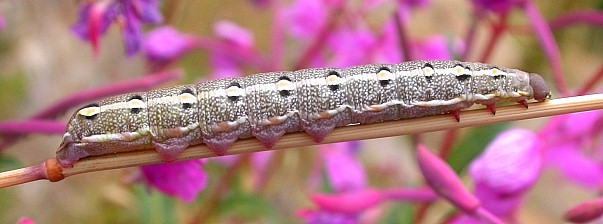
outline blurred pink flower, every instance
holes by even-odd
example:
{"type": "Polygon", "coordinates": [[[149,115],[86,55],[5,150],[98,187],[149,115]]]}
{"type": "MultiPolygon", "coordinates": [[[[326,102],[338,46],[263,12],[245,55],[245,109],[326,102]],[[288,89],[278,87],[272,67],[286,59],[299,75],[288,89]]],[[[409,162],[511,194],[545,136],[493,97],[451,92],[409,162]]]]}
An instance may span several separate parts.
{"type": "Polygon", "coordinates": [[[148,185],[155,188],[168,195],[177,197],[186,202],[192,202],[196,197],[199,192],[205,188],[207,180],[206,174],[202,169],[203,162],[200,160],[190,160],[192,161],[187,161],[172,163],[142,166],[141,169],[144,179],[148,185]]]}
{"type": "Polygon", "coordinates": [[[289,31],[293,37],[301,39],[307,39],[311,37],[324,26],[326,19],[328,7],[324,0],[297,0],[289,7],[284,10],[283,15],[285,20],[285,24],[288,24],[289,31]]]}
{"type": "Polygon", "coordinates": [[[255,46],[253,34],[246,29],[228,21],[219,21],[214,26],[214,32],[219,42],[228,46],[229,49],[224,51],[212,51],[210,56],[213,72],[213,78],[218,79],[218,78],[237,77],[241,76],[242,72],[242,66],[244,62],[239,61],[238,59],[224,52],[232,51],[241,52],[249,54],[255,46]]]}
{"type": "Polygon", "coordinates": [[[482,154],[471,163],[469,172],[472,179],[475,183],[475,193],[484,208],[498,216],[510,220],[514,220],[514,211],[517,209],[525,195],[525,192],[531,188],[540,175],[542,165],[541,146],[540,140],[535,134],[530,131],[521,129],[512,129],[499,134],[488,146],[482,154]]]}
{"type": "Polygon", "coordinates": [[[544,133],[544,140],[546,144],[545,159],[547,165],[559,170],[567,179],[588,188],[597,189],[603,184],[603,165],[601,161],[603,158],[603,144],[593,141],[601,135],[601,122],[603,122],[603,117],[601,111],[591,111],[566,115],[554,118],[562,122],[559,127],[554,129],[550,132],[544,133]]]}
{"type": "Polygon", "coordinates": [[[565,215],[564,214],[564,219],[569,222],[576,223],[584,223],[594,221],[599,218],[603,215],[603,198],[600,198],[588,201],[587,201],[580,204],[567,211],[565,215]]]}
{"type": "Polygon", "coordinates": [[[346,29],[342,28],[332,33],[332,34],[328,40],[329,44],[327,45],[333,50],[333,60],[329,64],[329,66],[340,67],[348,67],[366,63],[372,61],[372,56],[375,52],[377,41],[374,35],[370,30],[363,28],[348,28],[346,29]]]}
{"type": "Polygon", "coordinates": [[[17,224],[35,224],[36,222],[28,217],[24,217],[26,216],[22,217],[17,221],[17,224]]]}
{"type": "Polygon", "coordinates": [[[473,3],[478,10],[489,11],[491,11],[498,14],[504,14],[511,10],[513,6],[515,6],[518,2],[518,0],[472,0],[473,3]]]}
{"type": "Polygon", "coordinates": [[[192,36],[181,33],[177,30],[170,26],[165,26],[153,30],[147,34],[143,44],[143,49],[147,60],[154,65],[160,67],[168,64],[176,60],[196,47],[195,38],[192,36]]]}
{"type": "Polygon", "coordinates": [[[461,54],[464,50],[464,44],[459,38],[449,37],[441,35],[435,35],[422,40],[415,41],[412,43],[413,51],[413,56],[418,60],[448,60],[453,59],[455,55],[461,54]]]}
{"type": "Polygon", "coordinates": [[[363,167],[356,157],[357,154],[358,142],[341,142],[343,143],[328,144],[319,146],[324,162],[324,168],[328,179],[335,192],[348,192],[360,190],[366,188],[366,175],[363,167]]]}
{"type": "Polygon", "coordinates": [[[3,16],[1,14],[0,17],[0,31],[5,29],[6,27],[6,22],[3,16]]]}
{"type": "Polygon", "coordinates": [[[335,213],[330,212],[321,210],[304,210],[297,213],[298,216],[304,219],[304,223],[309,224],[354,224],[358,223],[358,216],[350,216],[345,214],[335,213]]]}
{"type": "Polygon", "coordinates": [[[103,0],[105,1],[85,2],[80,6],[78,21],[71,27],[74,34],[83,40],[90,41],[95,52],[98,53],[98,42],[99,36],[105,33],[110,24],[118,20],[123,21],[122,30],[122,36],[127,55],[132,55],[139,50],[142,37],[142,29],[141,25],[144,23],[153,24],[158,24],[164,21],[159,9],[160,5],[158,0],[103,0]]]}
{"type": "Polygon", "coordinates": [[[445,198],[458,208],[464,212],[471,214],[480,207],[480,203],[478,199],[469,192],[463,185],[460,179],[448,165],[438,157],[434,155],[423,145],[418,145],[417,157],[419,166],[428,185],[441,196],[445,198]]]}

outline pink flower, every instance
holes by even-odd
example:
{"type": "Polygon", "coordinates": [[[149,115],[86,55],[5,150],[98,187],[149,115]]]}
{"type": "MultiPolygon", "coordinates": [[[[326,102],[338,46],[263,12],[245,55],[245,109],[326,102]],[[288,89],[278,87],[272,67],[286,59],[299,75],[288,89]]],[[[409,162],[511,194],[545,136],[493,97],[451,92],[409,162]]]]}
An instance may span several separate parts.
{"type": "Polygon", "coordinates": [[[74,34],[82,39],[91,42],[96,54],[98,51],[98,42],[99,36],[105,33],[110,24],[118,20],[123,21],[122,32],[123,41],[125,46],[127,55],[132,55],[138,51],[142,37],[142,29],[141,25],[144,23],[153,24],[160,24],[163,20],[159,10],[159,2],[156,0],[104,0],[106,1],[85,2],[81,5],[78,20],[71,28],[74,34]]]}
{"type": "Polygon", "coordinates": [[[571,209],[564,215],[564,219],[570,222],[575,223],[584,223],[588,222],[593,221],[603,215],[603,198],[593,200],[584,202],[576,206],[571,209]]]}
{"type": "Polygon", "coordinates": [[[225,49],[224,52],[218,51],[212,51],[210,58],[213,70],[213,78],[217,78],[237,77],[242,75],[242,65],[245,63],[225,52],[231,52],[235,51],[239,54],[249,55],[255,45],[253,36],[254,35],[247,30],[229,21],[222,21],[214,24],[214,32],[218,40],[222,44],[227,45],[228,49],[225,49]]]}
{"type": "Polygon", "coordinates": [[[422,40],[419,40],[412,43],[413,51],[415,59],[419,60],[449,60],[454,58],[454,56],[459,54],[464,51],[464,47],[463,43],[460,39],[456,38],[451,38],[441,35],[435,35],[422,40]]]}
{"type": "Polygon", "coordinates": [[[603,122],[603,114],[599,111],[577,113],[556,117],[554,121],[562,122],[558,127],[549,132],[543,133],[546,152],[545,156],[546,164],[551,167],[557,169],[569,180],[586,187],[596,189],[600,187],[603,182],[603,164],[600,162],[603,157],[603,145],[594,141],[601,133],[600,123],[603,122]]]}
{"type": "Polygon", "coordinates": [[[193,160],[189,161],[143,166],[141,169],[144,179],[148,185],[155,188],[168,195],[177,197],[186,202],[192,202],[196,197],[199,192],[205,188],[207,180],[206,175],[202,169],[203,163],[199,160],[193,160]]]}
{"type": "Polygon", "coordinates": [[[504,14],[508,12],[514,6],[519,2],[516,0],[472,0],[473,3],[478,10],[492,11],[492,12],[500,14],[504,14]]]}
{"type": "Polygon", "coordinates": [[[6,22],[3,16],[0,15],[0,30],[4,30],[6,27],[6,22]]]}
{"type": "Polygon", "coordinates": [[[181,33],[172,27],[168,26],[164,26],[153,30],[147,34],[143,45],[143,49],[147,60],[157,66],[164,66],[178,59],[196,46],[194,37],[181,33]]]}
{"type": "Polygon", "coordinates": [[[428,185],[441,196],[445,198],[462,211],[470,214],[474,213],[480,206],[479,200],[468,191],[463,185],[460,179],[448,165],[438,157],[434,155],[423,145],[419,145],[417,153],[418,163],[422,173],[428,185]]]}
{"type": "Polygon", "coordinates": [[[368,61],[372,61],[372,56],[376,47],[376,39],[371,31],[364,28],[342,28],[332,34],[331,38],[329,38],[329,45],[333,52],[333,61],[328,65],[336,67],[348,67],[365,63],[368,61]],[[357,52],[364,52],[361,54],[357,52]]]}
{"type": "Polygon", "coordinates": [[[335,192],[347,192],[360,190],[366,188],[366,175],[363,167],[356,157],[355,151],[358,146],[358,142],[341,142],[343,143],[328,144],[319,146],[321,152],[325,156],[323,158],[325,166],[324,168],[331,185],[334,189],[335,192]]]}
{"type": "Polygon", "coordinates": [[[311,38],[322,27],[323,27],[326,20],[327,12],[328,7],[324,0],[297,0],[288,8],[283,13],[287,24],[289,24],[289,31],[295,38],[304,39],[311,38]]]}
{"type": "Polygon", "coordinates": [[[26,216],[22,217],[17,221],[17,224],[35,224],[36,222],[28,217],[24,217],[26,216]]]}

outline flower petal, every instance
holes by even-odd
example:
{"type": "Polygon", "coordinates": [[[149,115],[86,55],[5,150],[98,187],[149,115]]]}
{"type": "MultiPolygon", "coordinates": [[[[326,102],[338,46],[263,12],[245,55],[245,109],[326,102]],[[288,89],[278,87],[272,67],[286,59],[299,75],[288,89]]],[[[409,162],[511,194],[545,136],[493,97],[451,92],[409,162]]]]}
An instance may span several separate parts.
{"type": "Polygon", "coordinates": [[[417,157],[419,166],[424,177],[428,185],[442,197],[446,198],[450,202],[458,208],[466,213],[471,214],[475,212],[480,206],[479,200],[468,191],[463,185],[460,179],[452,169],[443,161],[432,153],[423,145],[418,145],[417,157]]]}
{"type": "Polygon", "coordinates": [[[336,192],[340,192],[353,191],[366,188],[366,176],[362,164],[357,161],[357,159],[351,151],[353,151],[355,147],[353,142],[342,142],[344,143],[339,143],[324,145],[320,145],[321,153],[323,153],[325,162],[325,169],[328,177],[332,185],[336,192]]]}
{"type": "Polygon", "coordinates": [[[193,201],[201,190],[205,188],[207,180],[206,174],[202,171],[202,163],[200,160],[182,161],[181,162],[151,165],[141,167],[142,173],[148,185],[153,187],[168,195],[178,197],[184,201],[189,202],[193,201]]]}
{"type": "Polygon", "coordinates": [[[576,142],[565,142],[567,143],[559,144],[547,150],[546,158],[547,164],[548,164],[559,169],[564,176],[570,180],[588,188],[597,189],[603,184],[603,168],[600,163],[582,153],[579,146],[576,142]]]}
{"type": "Polygon", "coordinates": [[[540,150],[540,142],[537,136],[530,131],[521,129],[512,129],[502,133],[488,145],[484,153],[471,163],[470,168],[470,175],[475,182],[486,186],[499,194],[510,194],[522,191],[532,186],[539,176],[541,171],[542,161],[540,150]]]}

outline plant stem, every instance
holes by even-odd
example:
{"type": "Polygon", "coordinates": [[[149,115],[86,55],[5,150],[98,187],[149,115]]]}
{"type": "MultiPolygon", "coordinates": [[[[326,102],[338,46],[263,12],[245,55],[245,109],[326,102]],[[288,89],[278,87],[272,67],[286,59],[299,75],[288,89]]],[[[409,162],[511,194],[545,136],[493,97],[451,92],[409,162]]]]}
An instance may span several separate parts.
{"type": "MultiPolygon", "coordinates": [[[[550,100],[546,102],[532,103],[528,109],[518,105],[511,105],[497,108],[497,114],[493,116],[487,108],[461,111],[462,120],[458,122],[450,115],[440,115],[361,125],[357,125],[337,128],[324,139],[320,144],[379,138],[413,134],[486,125],[497,123],[557,115],[603,109],[603,94],[587,95],[550,100]]],[[[66,167],[58,171],[46,167],[46,173],[60,172],[62,176],[66,177],[89,172],[145,165],[163,163],[162,158],[152,149],[134,152],[122,153],[85,158],[75,163],[73,167],[66,167]]],[[[284,135],[272,149],[280,149],[318,145],[307,134],[300,132],[284,135]]],[[[258,140],[252,138],[235,142],[226,154],[236,154],[249,153],[266,150],[258,140]]],[[[216,157],[214,153],[204,145],[196,145],[188,148],[181,153],[178,160],[187,160],[216,157]]],[[[26,180],[11,184],[6,178],[1,178],[7,173],[0,173],[0,186],[5,187],[28,182],[26,180]]]]}

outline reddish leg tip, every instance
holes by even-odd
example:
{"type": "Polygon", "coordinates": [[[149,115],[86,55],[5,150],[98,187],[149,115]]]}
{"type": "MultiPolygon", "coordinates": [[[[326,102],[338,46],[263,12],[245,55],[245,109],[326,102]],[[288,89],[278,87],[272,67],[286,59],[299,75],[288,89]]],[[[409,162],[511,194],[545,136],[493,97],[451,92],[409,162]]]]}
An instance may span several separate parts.
{"type": "Polygon", "coordinates": [[[453,112],[452,110],[452,115],[454,116],[458,123],[459,121],[460,123],[460,110],[454,110],[453,112]]]}
{"type": "Polygon", "coordinates": [[[486,106],[490,112],[494,115],[496,114],[496,108],[495,104],[486,104],[486,106]]]}
{"type": "Polygon", "coordinates": [[[526,100],[520,100],[522,101],[518,101],[518,103],[525,107],[527,109],[528,108],[528,104],[526,100]]]}

